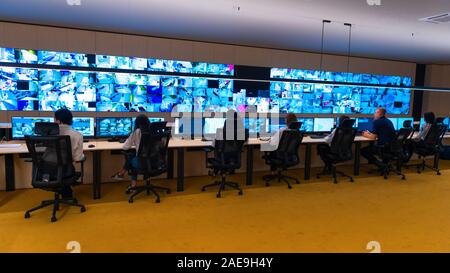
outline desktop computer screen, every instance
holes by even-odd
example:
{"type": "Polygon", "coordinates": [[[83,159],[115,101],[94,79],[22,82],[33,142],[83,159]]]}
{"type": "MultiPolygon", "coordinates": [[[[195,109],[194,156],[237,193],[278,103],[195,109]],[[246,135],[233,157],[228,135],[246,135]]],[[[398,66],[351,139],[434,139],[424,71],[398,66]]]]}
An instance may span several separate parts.
{"type": "Polygon", "coordinates": [[[206,135],[215,135],[218,129],[219,129],[223,128],[226,118],[205,118],[204,121],[203,130],[203,134],[206,135]]]}
{"type": "Polygon", "coordinates": [[[361,132],[368,130],[366,131],[371,131],[373,128],[373,118],[358,118],[358,131],[361,132]]]}
{"type": "Polygon", "coordinates": [[[335,122],[334,118],[315,118],[314,121],[314,132],[331,132],[333,129],[335,124],[333,123],[335,122]]]}
{"type": "Polygon", "coordinates": [[[404,128],[403,124],[404,124],[405,121],[411,121],[411,126],[415,125],[414,124],[414,118],[397,118],[398,129],[404,128]]]}
{"type": "MultiPolygon", "coordinates": [[[[150,117],[148,118],[150,123],[157,122],[163,122],[164,120],[164,118],[156,118],[150,117]]],[[[134,130],[135,123],[136,117],[133,117],[132,120],[132,130],[134,130]]]]}
{"type": "Polygon", "coordinates": [[[182,135],[183,137],[198,138],[202,138],[203,132],[203,119],[201,118],[176,118],[174,122],[174,134],[172,135],[178,135],[178,136],[182,135]]]}
{"type": "Polygon", "coordinates": [[[97,118],[96,123],[96,137],[126,137],[130,135],[132,131],[132,118],[97,118]]]}
{"type": "Polygon", "coordinates": [[[302,124],[301,131],[306,132],[313,132],[314,130],[314,118],[299,118],[298,121],[303,123],[302,124]]]}
{"type": "Polygon", "coordinates": [[[400,126],[399,128],[398,119],[396,118],[388,118],[393,124],[395,130],[397,131],[401,128],[404,126],[400,126]]]}
{"type": "Polygon", "coordinates": [[[34,131],[36,122],[54,122],[54,118],[52,117],[13,117],[11,118],[12,128],[12,138],[16,140],[19,139],[23,139],[27,135],[35,135],[34,131]]]}
{"type": "Polygon", "coordinates": [[[91,138],[89,137],[94,137],[95,135],[94,125],[95,121],[93,117],[74,117],[73,120],[72,128],[76,131],[80,132],[83,136],[84,137],[91,138]]]}
{"type": "Polygon", "coordinates": [[[270,128],[269,127],[269,119],[267,118],[245,118],[244,121],[244,126],[246,130],[247,128],[250,135],[251,136],[257,134],[264,133],[268,132],[270,128]]]}

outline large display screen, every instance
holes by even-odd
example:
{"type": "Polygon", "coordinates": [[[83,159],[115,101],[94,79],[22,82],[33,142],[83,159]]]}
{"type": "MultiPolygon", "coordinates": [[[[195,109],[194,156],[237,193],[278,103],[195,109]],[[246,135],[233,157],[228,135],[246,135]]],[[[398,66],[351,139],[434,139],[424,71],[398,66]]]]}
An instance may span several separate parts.
{"type": "Polygon", "coordinates": [[[36,122],[53,122],[55,118],[49,117],[13,117],[11,118],[12,128],[12,138],[15,139],[24,139],[26,135],[30,135],[34,137],[35,133],[34,131],[36,122]]]}
{"type": "Polygon", "coordinates": [[[234,79],[207,78],[183,76],[164,76],[139,74],[139,71],[158,71],[174,73],[199,74],[234,76],[234,65],[222,64],[116,56],[5,48],[0,48],[0,62],[28,64],[34,68],[18,68],[0,67],[0,110],[39,111],[54,111],[63,107],[73,111],[129,112],[226,112],[231,109],[242,112],[253,106],[258,113],[338,114],[371,114],[379,107],[384,107],[390,115],[407,115],[410,111],[411,93],[410,89],[400,89],[395,87],[411,86],[413,80],[408,77],[330,72],[277,68],[271,69],[271,78],[276,79],[291,79],[346,82],[392,86],[391,88],[344,86],[321,84],[310,84],[290,82],[272,82],[267,84],[267,90],[257,90],[243,89],[234,83],[234,79]],[[73,71],[71,67],[88,67],[91,72],[73,71]],[[54,66],[54,69],[38,67],[36,65],[54,66]]]}

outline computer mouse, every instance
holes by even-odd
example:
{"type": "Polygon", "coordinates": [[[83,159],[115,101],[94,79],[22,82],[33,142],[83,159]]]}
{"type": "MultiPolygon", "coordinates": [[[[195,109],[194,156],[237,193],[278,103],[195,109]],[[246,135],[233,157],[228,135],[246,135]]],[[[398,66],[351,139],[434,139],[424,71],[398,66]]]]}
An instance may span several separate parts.
{"type": "Polygon", "coordinates": [[[91,144],[87,146],[90,148],[94,148],[96,146],[92,144],[91,144]]]}

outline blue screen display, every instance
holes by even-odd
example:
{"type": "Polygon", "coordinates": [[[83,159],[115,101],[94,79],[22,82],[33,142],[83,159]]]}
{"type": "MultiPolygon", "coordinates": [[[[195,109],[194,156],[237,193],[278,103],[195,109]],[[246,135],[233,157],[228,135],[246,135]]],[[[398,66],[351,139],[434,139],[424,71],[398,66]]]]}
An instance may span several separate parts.
{"type": "Polygon", "coordinates": [[[73,120],[72,128],[76,131],[80,132],[84,137],[94,137],[95,133],[94,126],[95,128],[95,123],[94,118],[90,117],[74,117],[73,120]]]}
{"type": "Polygon", "coordinates": [[[315,118],[314,121],[314,132],[331,132],[333,129],[335,124],[335,119],[333,118],[315,118]]]}
{"type": "Polygon", "coordinates": [[[203,134],[206,135],[215,135],[217,132],[217,130],[223,128],[226,118],[205,118],[204,121],[203,130],[203,134]]]}
{"type": "Polygon", "coordinates": [[[359,132],[368,131],[372,131],[373,127],[373,118],[358,118],[358,130],[359,132]]]}
{"type": "Polygon", "coordinates": [[[105,69],[122,69],[124,73],[108,72],[84,72],[57,70],[41,70],[29,68],[14,68],[0,67],[0,110],[16,110],[27,111],[31,110],[52,111],[65,107],[73,111],[146,112],[225,112],[232,109],[243,113],[248,107],[254,107],[258,113],[342,114],[371,114],[379,107],[385,107],[390,115],[405,115],[410,113],[411,92],[409,89],[399,89],[395,86],[411,86],[412,80],[408,77],[313,71],[315,70],[284,69],[271,68],[271,78],[299,79],[378,84],[392,86],[392,88],[357,87],[283,82],[271,82],[269,90],[255,90],[235,89],[234,81],[229,79],[219,79],[137,74],[139,70],[234,76],[234,65],[222,64],[115,56],[4,48],[0,48],[0,61],[59,66],[94,67],[105,69]],[[130,74],[128,70],[137,71],[130,74]]]}
{"type": "Polygon", "coordinates": [[[27,135],[35,135],[34,131],[36,122],[52,122],[55,120],[51,117],[13,117],[11,118],[12,128],[12,138],[15,139],[22,139],[27,135]]]}
{"type": "Polygon", "coordinates": [[[96,133],[97,131],[96,137],[126,137],[130,135],[132,131],[132,118],[97,118],[96,125],[96,133]]]}

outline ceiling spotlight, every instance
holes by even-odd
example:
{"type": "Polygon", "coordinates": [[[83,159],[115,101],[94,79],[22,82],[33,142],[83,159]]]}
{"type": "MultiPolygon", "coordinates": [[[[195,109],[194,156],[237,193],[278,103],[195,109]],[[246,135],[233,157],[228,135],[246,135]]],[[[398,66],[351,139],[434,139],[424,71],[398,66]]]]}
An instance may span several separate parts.
{"type": "Polygon", "coordinates": [[[370,6],[381,6],[382,4],[381,5],[381,0],[366,0],[367,4],[370,6]]]}
{"type": "Polygon", "coordinates": [[[66,0],[67,5],[72,6],[80,6],[81,4],[81,0],[66,0]]]}

